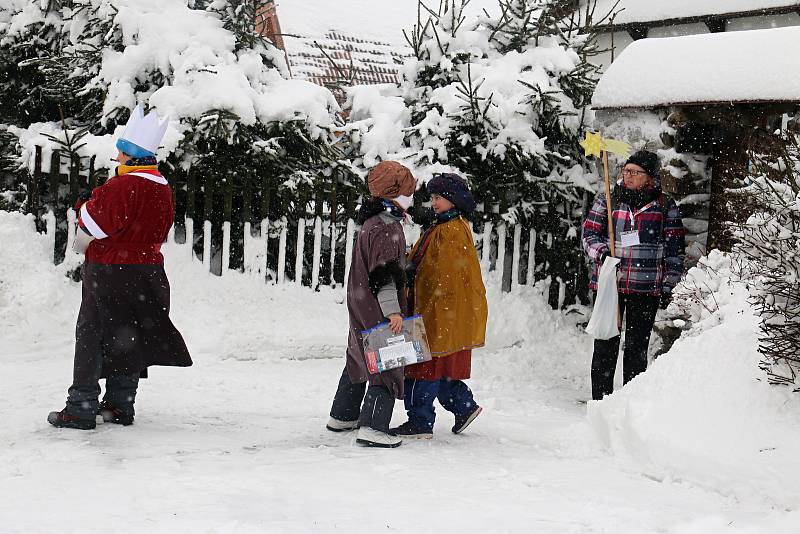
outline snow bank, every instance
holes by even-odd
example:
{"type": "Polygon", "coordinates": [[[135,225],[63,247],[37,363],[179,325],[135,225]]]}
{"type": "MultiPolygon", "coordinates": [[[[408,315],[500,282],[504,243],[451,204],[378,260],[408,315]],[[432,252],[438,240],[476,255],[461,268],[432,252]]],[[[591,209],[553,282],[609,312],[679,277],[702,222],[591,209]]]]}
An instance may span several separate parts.
{"type": "Polygon", "coordinates": [[[80,286],[66,278],[63,272],[52,264],[53,242],[47,235],[36,233],[33,216],[0,210],[0,242],[3,248],[0,263],[0,328],[4,345],[17,341],[36,344],[47,337],[54,330],[74,329],[74,319],[77,313],[80,297],[80,286]],[[74,310],[74,313],[65,313],[65,309],[74,310]],[[72,316],[66,321],[65,316],[72,316]]]}
{"type": "Polygon", "coordinates": [[[598,83],[592,102],[594,108],[648,107],[687,103],[790,101],[800,101],[800,56],[790,53],[800,41],[800,27],[781,28],[657,39],[642,39],[628,46],[614,63],[609,66],[598,83]]]}
{"type": "MultiPolygon", "coordinates": [[[[793,508],[800,502],[800,466],[795,458],[800,442],[800,395],[767,384],[759,367],[758,341],[759,321],[748,303],[749,294],[742,283],[723,283],[713,288],[716,311],[696,317],[697,323],[646,371],[621,390],[601,401],[589,403],[588,417],[602,441],[613,452],[641,463],[649,476],[662,481],[688,481],[736,498],[763,499],[772,505],[793,508]]],[[[700,532],[696,527],[684,532],[700,532]]]]}
{"type": "MultiPolygon", "coordinates": [[[[559,396],[563,395],[563,385],[577,396],[566,401],[571,402],[590,396],[589,374],[592,351],[592,340],[577,323],[585,320],[585,316],[580,314],[564,314],[551,308],[547,302],[548,287],[546,283],[540,283],[535,286],[518,286],[510,293],[500,291],[499,280],[495,271],[486,278],[489,313],[486,347],[473,352],[473,358],[478,370],[474,375],[490,383],[489,388],[521,390],[529,386],[534,380],[544,385],[544,389],[560,389],[559,396]]],[[[563,400],[554,395],[549,401],[563,400]]]]}

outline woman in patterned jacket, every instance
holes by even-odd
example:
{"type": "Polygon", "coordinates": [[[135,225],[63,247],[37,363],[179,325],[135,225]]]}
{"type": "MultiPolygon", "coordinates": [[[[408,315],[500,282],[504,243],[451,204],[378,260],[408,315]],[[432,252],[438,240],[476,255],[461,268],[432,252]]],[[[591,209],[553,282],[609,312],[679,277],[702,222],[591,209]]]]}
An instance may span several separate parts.
{"type": "MultiPolygon", "coordinates": [[[[623,359],[623,382],[627,382],[646,369],[649,340],[658,307],[666,308],[670,300],[672,290],[682,276],[685,233],[680,212],[674,200],[664,195],[657,180],[660,165],[656,153],[640,150],[628,159],[612,193],[612,218],[615,235],[615,256],[620,259],[617,275],[620,314],[625,316],[625,343],[623,359]]],[[[592,289],[596,290],[599,271],[606,257],[611,253],[609,244],[606,195],[600,192],[583,224],[583,247],[586,254],[595,264],[591,284],[592,289]]],[[[591,371],[592,399],[598,400],[613,392],[614,374],[619,350],[620,336],[607,340],[595,340],[591,371]]]]}

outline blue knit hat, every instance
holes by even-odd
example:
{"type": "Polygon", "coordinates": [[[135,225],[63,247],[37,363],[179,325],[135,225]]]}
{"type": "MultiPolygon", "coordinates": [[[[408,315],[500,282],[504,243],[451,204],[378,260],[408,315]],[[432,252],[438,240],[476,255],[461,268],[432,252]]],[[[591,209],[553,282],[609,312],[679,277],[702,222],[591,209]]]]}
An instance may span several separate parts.
{"type": "Polygon", "coordinates": [[[466,215],[471,213],[476,209],[476,204],[465,180],[456,174],[450,173],[436,174],[427,184],[427,190],[429,194],[437,194],[449,200],[457,208],[466,215]]]}

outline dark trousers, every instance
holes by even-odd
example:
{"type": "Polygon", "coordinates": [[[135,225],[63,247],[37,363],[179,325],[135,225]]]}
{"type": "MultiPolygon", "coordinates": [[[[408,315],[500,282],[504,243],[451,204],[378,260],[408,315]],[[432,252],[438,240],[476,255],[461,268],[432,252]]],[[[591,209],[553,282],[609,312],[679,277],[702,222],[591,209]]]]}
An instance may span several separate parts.
{"type": "MultiPolygon", "coordinates": [[[[658,296],[619,294],[619,307],[625,318],[625,342],[623,360],[623,383],[629,382],[633,377],[646,370],[647,364],[647,354],[651,332],[653,327],[660,300],[658,296]]],[[[606,340],[595,340],[591,370],[592,392],[592,399],[599,400],[613,392],[614,375],[618,357],[620,341],[620,336],[606,340]]]]}
{"type": "Polygon", "coordinates": [[[331,417],[340,421],[353,421],[358,420],[360,426],[369,427],[382,432],[388,432],[395,400],[387,387],[372,385],[367,388],[367,383],[354,384],[350,381],[349,376],[345,367],[340,379],[330,412],[331,417]]]}
{"type": "MultiPolygon", "coordinates": [[[[85,345],[82,350],[77,350],[74,364],[73,383],[69,389],[66,404],[67,413],[71,415],[85,419],[93,419],[98,411],[100,390],[99,382],[102,372],[103,363],[102,350],[99,344],[95,351],[87,351],[85,345]],[[86,354],[93,355],[87,359],[86,354]]],[[[106,378],[106,389],[103,400],[127,414],[134,415],[134,406],[140,374],[128,376],[110,376],[106,378]]],[[[79,341],[85,342],[87,338],[79,336],[79,341]]]]}
{"type": "Polygon", "coordinates": [[[435,411],[433,403],[434,399],[438,399],[441,405],[448,411],[458,416],[467,414],[474,408],[475,404],[472,392],[463,381],[444,378],[430,381],[424,380],[406,379],[404,403],[410,421],[414,427],[427,429],[432,431],[435,420],[435,411]]]}

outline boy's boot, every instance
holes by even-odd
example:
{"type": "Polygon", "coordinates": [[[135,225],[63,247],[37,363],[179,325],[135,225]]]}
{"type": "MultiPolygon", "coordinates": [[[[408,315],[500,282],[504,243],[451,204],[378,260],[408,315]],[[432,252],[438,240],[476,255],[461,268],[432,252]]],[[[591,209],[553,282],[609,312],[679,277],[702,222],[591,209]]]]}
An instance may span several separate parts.
{"type": "Polygon", "coordinates": [[[475,404],[475,407],[470,411],[464,414],[455,416],[455,423],[451,431],[455,434],[459,434],[465,430],[474,420],[482,411],[481,407],[475,404]]]}
{"type": "Polygon", "coordinates": [[[358,429],[358,420],[348,421],[342,421],[337,419],[333,417],[329,417],[329,419],[326,425],[326,429],[333,432],[344,432],[358,429]]]}
{"type": "Polygon", "coordinates": [[[445,379],[440,382],[440,387],[437,398],[443,407],[455,415],[455,423],[452,429],[452,433],[459,434],[465,430],[475,419],[482,412],[482,408],[476,404],[471,390],[462,380],[455,380],[445,379]]]}
{"type": "Polygon", "coordinates": [[[47,419],[50,424],[59,428],[67,428],[85,430],[96,429],[96,422],[94,416],[90,419],[75,416],[68,414],[66,408],[58,412],[50,412],[47,419]]]}
{"type": "Polygon", "coordinates": [[[433,429],[425,425],[416,425],[411,421],[407,421],[399,426],[392,428],[389,432],[393,435],[400,436],[404,438],[415,439],[433,439],[433,429]]]}
{"type": "Polygon", "coordinates": [[[359,415],[361,406],[367,387],[367,383],[351,384],[346,368],[342,372],[332,406],[329,419],[325,427],[330,431],[339,432],[354,430],[359,427],[359,415]]]}
{"type": "Polygon", "coordinates": [[[411,379],[406,379],[404,403],[408,414],[409,420],[401,425],[390,430],[392,434],[412,439],[432,439],[435,420],[435,410],[432,403],[437,396],[440,380],[431,381],[411,379]]]}
{"type": "Polygon", "coordinates": [[[125,426],[133,425],[134,419],[134,414],[122,410],[107,401],[103,401],[98,410],[98,415],[102,416],[104,422],[108,423],[119,424],[125,426]]]}
{"type": "Polygon", "coordinates": [[[98,397],[100,390],[99,385],[95,384],[74,384],[69,389],[65,408],[59,412],[51,412],[48,416],[48,422],[54,426],[61,428],[68,428],[85,430],[94,429],[96,426],[95,415],[97,411],[98,401],[98,397]]]}
{"type": "Polygon", "coordinates": [[[403,443],[400,437],[384,432],[373,429],[369,427],[360,427],[357,434],[356,442],[361,445],[369,447],[388,448],[394,448],[399,446],[403,443]]]}
{"type": "Polygon", "coordinates": [[[360,426],[357,435],[356,443],[363,446],[389,448],[398,447],[402,442],[401,438],[389,434],[389,426],[395,399],[386,386],[369,386],[366,393],[359,420],[360,426]]]}
{"type": "Polygon", "coordinates": [[[139,373],[131,376],[111,376],[106,379],[106,391],[104,398],[97,411],[98,415],[102,416],[104,422],[128,426],[133,424],[135,412],[134,406],[139,380],[139,373]]]}

